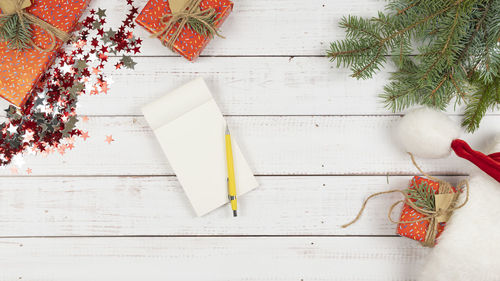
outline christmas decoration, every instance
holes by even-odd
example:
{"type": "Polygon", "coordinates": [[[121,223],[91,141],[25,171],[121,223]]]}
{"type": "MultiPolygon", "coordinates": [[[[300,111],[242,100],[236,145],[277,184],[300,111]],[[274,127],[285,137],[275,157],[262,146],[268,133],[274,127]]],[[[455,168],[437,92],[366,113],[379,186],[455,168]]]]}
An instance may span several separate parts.
{"type": "Polygon", "coordinates": [[[468,160],[500,183],[500,153],[495,153],[490,155],[486,155],[478,151],[473,150],[465,141],[458,139],[460,132],[460,128],[447,116],[443,113],[430,108],[422,107],[414,110],[406,114],[400,123],[397,129],[397,134],[400,141],[408,152],[420,157],[429,158],[438,158],[446,156],[450,154],[452,150],[460,157],[468,160]]]}
{"type": "Polygon", "coordinates": [[[43,73],[52,62],[55,56],[54,48],[59,47],[62,41],[56,42],[56,35],[66,41],[70,36],[65,32],[71,32],[87,5],[89,1],[67,0],[37,0],[23,5],[20,0],[6,0],[0,2],[1,11],[0,18],[0,57],[0,96],[19,107],[21,107],[43,73]],[[15,11],[22,7],[28,7],[25,9],[15,11]],[[20,51],[17,49],[25,49],[20,51]],[[11,6],[14,2],[14,7],[11,6]]]}
{"type": "MultiPolygon", "coordinates": [[[[403,226],[399,226],[398,233],[404,234],[425,229],[425,239],[421,242],[425,246],[433,246],[436,238],[444,225],[440,224],[449,220],[453,212],[466,206],[469,199],[469,185],[467,181],[455,188],[449,183],[426,174],[416,164],[413,155],[421,157],[436,158],[447,156],[453,150],[458,156],[468,160],[498,183],[500,183],[500,152],[487,155],[472,149],[465,141],[458,139],[460,128],[442,112],[429,108],[423,107],[410,112],[403,117],[397,129],[397,136],[405,149],[411,156],[413,163],[424,176],[438,184],[432,188],[433,194],[422,195],[421,191],[429,191],[428,187],[417,189],[415,186],[409,190],[393,190],[372,194],[365,201],[360,211],[354,220],[342,227],[347,227],[359,219],[369,199],[383,194],[399,192],[406,198],[392,206],[389,213],[389,218],[393,223],[404,224],[421,223],[410,227],[408,232],[403,226]],[[393,220],[390,216],[394,207],[402,202],[406,204],[403,210],[403,214],[399,222],[393,220]],[[467,195],[463,202],[458,202],[459,192],[467,195]],[[421,221],[428,221],[428,228],[424,227],[426,223],[421,221]],[[421,214],[409,213],[416,211],[421,214]],[[421,193],[417,199],[417,192],[421,193]],[[408,206],[414,209],[409,211],[408,206]],[[412,218],[413,220],[407,219],[408,216],[412,218]],[[411,215],[405,215],[405,211],[411,215]]],[[[423,236],[412,233],[411,238],[421,240],[423,236]]]]}
{"type": "MultiPolygon", "coordinates": [[[[471,191],[470,200],[464,208],[456,211],[448,223],[446,229],[440,237],[439,242],[429,255],[425,258],[425,263],[420,270],[419,281],[446,281],[450,280],[459,281],[479,280],[486,281],[497,281],[500,274],[500,227],[496,220],[500,214],[500,184],[478,169],[473,169],[469,179],[471,191]]],[[[500,153],[500,135],[495,140],[496,146],[488,151],[500,153]]]]}
{"type": "Polygon", "coordinates": [[[436,244],[436,239],[443,230],[446,222],[454,211],[463,207],[467,203],[469,193],[468,182],[460,183],[460,192],[462,192],[462,186],[466,186],[467,197],[462,203],[458,203],[459,192],[450,183],[427,174],[416,164],[414,157],[410,152],[411,159],[414,165],[426,178],[416,177],[413,178],[408,189],[403,190],[397,189],[375,193],[369,196],[364,202],[359,212],[354,220],[342,226],[344,228],[349,226],[356,222],[361,216],[365,208],[368,201],[374,197],[391,193],[399,193],[403,195],[404,199],[394,203],[389,210],[388,214],[388,218],[393,224],[398,224],[397,233],[401,235],[421,242],[422,246],[432,247],[436,244]],[[394,220],[391,216],[395,207],[397,207],[400,203],[404,203],[399,222],[394,220]]]}
{"type": "Polygon", "coordinates": [[[500,228],[496,221],[500,213],[500,184],[495,172],[500,172],[500,135],[495,136],[489,155],[471,150],[465,142],[456,140],[458,134],[448,134],[444,137],[440,132],[458,132],[459,126],[453,122],[443,113],[424,108],[409,113],[404,117],[398,129],[401,140],[407,140],[412,139],[413,144],[404,141],[405,148],[421,157],[420,153],[433,156],[446,155],[453,150],[473,161],[479,169],[472,167],[469,180],[470,194],[467,204],[456,210],[447,223],[445,230],[439,238],[437,245],[426,259],[425,264],[421,270],[421,277],[417,280],[426,281],[466,281],[471,280],[496,281],[500,275],[500,228]],[[435,142],[448,145],[436,146],[424,146],[423,143],[431,144],[435,142]],[[437,118],[428,118],[430,113],[437,118]]]}
{"type": "Polygon", "coordinates": [[[130,8],[125,20],[117,30],[110,29],[105,32],[106,14],[104,9],[91,10],[89,15],[82,21],[76,38],[67,44],[64,50],[56,51],[54,64],[42,75],[32,92],[32,94],[20,108],[10,106],[6,111],[8,120],[0,126],[0,165],[5,165],[14,160],[19,160],[22,152],[39,153],[50,153],[56,150],[62,154],[67,149],[73,149],[75,137],[80,136],[85,139],[89,137],[88,132],[83,132],[76,128],[78,117],[76,111],[78,96],[84,94],[95,95],[108,92],[111,81],[103,73],[104,66],[111,61],[110,54],[121,57],[119,62],[115,63],[115,68],[133,68],[135,64],[129,54],[140,52],[141,39],[133,37],[132,30],[134,26],[133,20],[138,11],[133,5],[132,0],[128,0],[127,4],[130,8]]]}
{"type": "Polygon", "coordinates": [[[397,228],[397,234],[419,241],[425,246],[434,246],[436,239],[444,229],[446,222],[451,214],[452,203],[456,201],[458,194],[454,188],[441,181],[418,177],[414,177],[411,182],[410,188],[404,191],[407,195],[407,199],[414,203],[414,208],[408,204],[404,205],[401,213],[400,222],[397,228]],[[442,210],[440,214],[433,217],[438,210],[442,210]]]}
{"type": "Polygon", "coordinates": [[[233,6],[232,2],[228,0],[171,0],[167,1],[159,0],[150,0],[146,5],[137,18],[136,22],[151,32],[153,37],[159,37],[163,44],[191,61],[197,58],[213,36],[216,35],[220,36],[217,30],[227,17],[232,10],[233,6]]]}
{"type": "Polygon", "coordinates": [[[385,88],[381,96],[386,106],[393,111],[399,111],[416,104],[420,104],[444,110],[453,101],[457,104],[466,103],[465,116],[462,125],[471,132],[477,129],[482,118],[488,109],[498,109],[500,105],[500,26],[499,22],[500,0],[468,0],[445,1],[427,0],[423,1],[401,0],[390,0],[385,13],[379,12],[378,16],[368,19],[352,16],[344,17],[339,25],[347,30],[346,39],[331,44],[328,57],[337,61],[337,66],[350,66],[353,72],[352,76],[359,79],[369,78],[383,66],[389,54],[398,69],[391,75],[391,81],[385,88]],[[418,55],[413,55],[416,49],[418,55]]]}
{"type": "MultiPolygon", "coordinates": [[[[0,39],[9,43],[10,48],[23,50],[32,47],[41,51],[52,51],[56,46],[56,38],[64,42],[70,39],[70,35],[63,30],[32,14],[26,9],[32,5],[31,0],[5,0],[0,3],[0,9],[2,10],[2,14],[0,14],[0,39]],[[33,38],[32,25],[40,28],[50,36],[52,40],[49,48],[44,49],[35,44],[33,38]]],[[[56,14],[60,17],[61,14],[56,14]]]]}

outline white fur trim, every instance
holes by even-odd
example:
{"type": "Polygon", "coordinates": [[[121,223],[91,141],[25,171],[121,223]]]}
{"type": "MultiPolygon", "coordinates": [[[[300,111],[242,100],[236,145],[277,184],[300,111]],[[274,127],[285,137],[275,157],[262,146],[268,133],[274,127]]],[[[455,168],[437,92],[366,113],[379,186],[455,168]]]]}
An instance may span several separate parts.
{"type": "Polygon", "coordinates": [[[428,158],[441,158],[449,155],[451,151],[451,142],[460,136],[460,127],[444,113],[427,107],[422,107],[407,113],[400,122],[396,132],[399,140],[407,151],[419,157],[428,158]]]}
{"type": "MultiPolygon", "coordinates": [[[[447,225],[437,244],[427,259],[420,276],[419,281],[500,281],[500,184],[480,170],[475,168],[473,174],[470,178],[470,196],[469,203],[454,213],[447,225]]],[[[494,150],[487,153],[500,152],[500,134],[495,139],[494,150]]]]}

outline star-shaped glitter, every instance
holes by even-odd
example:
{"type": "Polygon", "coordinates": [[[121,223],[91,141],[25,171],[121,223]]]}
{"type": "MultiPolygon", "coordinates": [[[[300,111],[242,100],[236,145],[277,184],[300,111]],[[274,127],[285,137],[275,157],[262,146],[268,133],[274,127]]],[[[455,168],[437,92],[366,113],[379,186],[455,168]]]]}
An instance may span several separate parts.
{"type": "Polygon", "coordinates": [[[73,69],[71,65],[65,64],[64,65],[64,66],[59,69],[64,73],[72,73],[72,69],[73,69]]]}
{"type": "Polygon", "coordinates": [[[110,143],[114,141],[114,138],[113,140],[112,135],[108,135],[110,136],[106,136],[106,138],[105,142],[107,142],[108,144],[112,144],[110,143]]]}
{"type": "Polygon", "coordinates": [[[11,124],[9,124],[9,128],[6,130],[9,131],[10,134],[14,134],[17,133],[18,126],[15,126],[11,124]]]}
{"type": "Polygon", "coordinates": [[[27,175],[32,174],[32,169],[31,168],[27,168],[26,173],[29,174],[27,175]]]}
{"type": "Polygon", "coordinates": [[[81,136],[84,140],[85,141],[90,137],[88,133],[89,132],[82,132],[81,136]]]}
{"type": "Polygon", "coordinates": [[[99,8],[97,13],[96,14],[101,18],[106,16],[106,9],[101,9],[99,8]]]}
{"type": "Polygon", "coordinates": [[[109,89],[108,84],[107,82],[103,82],[102,84],[101,82],[101,91],[106,94],[107,94],[107,93],[109,89]]]}
{"type": "Polygon", "coordinates": [[[134,68],[137,63],[133,61],[131,57],[129,56],[124,55],[120,61],[124,66],[130,69],[134,69],[134,68]]]}
{"type": "Polygon", "coordinates": [[[62,155],[66,154],[65,153],[66,147],[65,145],[61,145],[57,147],[58,152],[62,155]]]}
{"type": "Polygon", "coordinates": [[[87,67],[87,63],[83,60],[78,60],[75,65],[75,66],[78,70],[82,70],[86,68],[87,67]]]}
{"type": "MultiPolygon", "coordinates": [[[[63,154],[74,147],[74,138],[81,137],[86,141],[90,134],[75,127],[79,116],[76,113],[80,106],[77,102],[80,95],[106,93],[112,83],[111,78],[103,74],[104,67],[111,61],[110,54],[122,60],[116,62],[115,68],[134,68],[135,64],[131,55],[140,51],[141,39],[135,37],[132,31],[134,27],[133,21],[139,10],[132,6],[133,0],[126,0],[130,8],[120,27],[115,30],[105,31],[104,26],[107,22],[105,9],[93,10],[81,23],[81,28],[75,34],[77,39],[69,43],[69,47],[55,53],[54,63],[46,70],[33,90],[33,94],[26,104],[20,108],[9,107],[6,116],[8,121],[0,125],[0,167],[12,162],[18,165],[24,165],[23,154],[40,154],[44,156],[58,152],[63,154]]],[[[111,135],[106,137],[107,144],[115,141],[111,135]]],[[[17,173],[21,171],[19,167],[14,167],[13,172],[17,173]]],[[[32,169],[22,169],[31,175],[32,169]]],[[[85,116],[84,123],[89,119],[85,116]]]]}
{"type": "Polygon", "coordinates": [[[35,133],[29,130],[28,129],[22,137],[23,137],[23,142],[26,142],[27,143],[35,139],[33,137],[34,134],[35,133]]]}

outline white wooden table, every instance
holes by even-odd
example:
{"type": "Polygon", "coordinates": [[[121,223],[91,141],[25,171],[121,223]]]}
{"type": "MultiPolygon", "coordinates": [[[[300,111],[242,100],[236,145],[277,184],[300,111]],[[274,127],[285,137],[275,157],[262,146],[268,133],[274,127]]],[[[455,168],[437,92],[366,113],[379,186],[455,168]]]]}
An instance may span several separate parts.
{"type": "MultiPolygon", "coordinates": [[[[386,211],[397,196],[389,195],[370,203],[360,222],[345,230],[338,226],[353,218],[364,198],[372,192],[405,187],[415,171],[408,158],[392,139],[391,130],[401,117],[383,109],[377,98],[387,80],[389,68],[372,80],[360,81],[350,78],[348,70],[335,68],[324,56],[329,42],[344,37],[337,24],[342,14],[374,15],[385,3],[379,0],[338,1],[330,0],[236,0],[235,9],[222,28],[227,40],[215,39],[196,63],[190,63],[172,53],[138,26],[137,32],[144,40],[143,52],[137,58],[136,71],[110,71],[115,82],[108,95],[83,97],[78,109],[80,114],[89,116],[89,122],[78,125],[90,134],[88,141],[79,140],[75,148],[64,155],[26,156],[26,165],[34,172],[28,176],[24,170],[13,176],[8,168],[0,171],[0,280],[122,280],[385,280],[416,280],[420,263],[429,252],[412,240],[395,236],[395,226],[387,222],[386,211]],[[195,216],[174,175],[140,112],[141,106],[198,76],[205,78],[262,186],[240,199],[240,216],[233,220],[229,208],[221,208],[200,219],[195,216]],[[110,146],[104,142],[106,136],[111,134],[115,140],[110,146]]],[[[468,165],[453,156],[444,160],[420,161],[426,171],[452,179],[468,173],[468,165]]],[[[476,135],[464,137],[473,145],[480,146],[499,129],[500,115],[488,114],[476,135]]],[[[123,0],[94,0],[92,6],[107,8],[109,19],[117,26],[124,13],[123,0]]],[[[141,0],[136,3],[142,8],[147,0],[141,0]]]]}

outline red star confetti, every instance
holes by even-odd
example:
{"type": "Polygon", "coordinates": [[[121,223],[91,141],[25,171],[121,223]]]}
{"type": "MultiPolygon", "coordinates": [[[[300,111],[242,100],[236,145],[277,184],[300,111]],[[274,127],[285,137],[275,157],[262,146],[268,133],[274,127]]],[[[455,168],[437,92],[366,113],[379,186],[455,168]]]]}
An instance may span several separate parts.
{"type": "MultiPolygon", "coordinates": [[[[132,59],[131,55],[140,51],[141,39],[135,38],[132,32],[134,26],[133,21],[138,12],[132,0],[127,0],[127,4],[130,8],[120,26],[115,30],[110,28],[105,32],[106,13],[104,9],[91,10],[79,25],[81,29],[75,32],[75,39],[56,52],[54,64],[42,75],[37,86],[33,89],[30,97],[21,108],[10,107],[6,110],[7,121],[0,125],[0,166],[5,165],[15,160],[16,165],[22,165],[24,161],[22,157],[23,152],[46,155],[56,152],[63,154],[69,149],[74,149],[74,138],[79,136],[86,140],[90,137],[88,132],[83,132],[75,127],[78,120],[76,110],[79,94],[95,95],[108,92],[112,80],[102,72],[105,65],[116,56],[121,57],[113,63],[116,68],[128,68],[133,69],[136,63],[132,59]]],[[[88,122],[88,116],[81,117],[83,122],[88,122]]],[[[18,173],[17,168],[11,168],[12,173],[18,173]]],[[[31,169],[27,169],[27,174],[31,173],[31,169]]]]}
{"type": "Polygon", "coordinates": [[[59,145],[57,149],[60,154],[63,155],[65,154],[66,146],[64,145],[59,145]]]}
{"type": "Polygon", "coordinates": [[[32,169],[31,168],[27,168],[26,172],[28,175],[32,174],[32,169]]]}
{"type": "Polygon", "coordinates": [[[82,131],[81,136],[85,142],[89,137],[89,136],[88,132],[83,132],[82,131]]]}
{"type": "Polygon", "coordinates": [[[114,141],[114,138],[113,140],[112,135],[108,136],[106,136],[106,138],[105,142],[107,142],[108,144],[112,144],[110,143],[114,141]]]}

